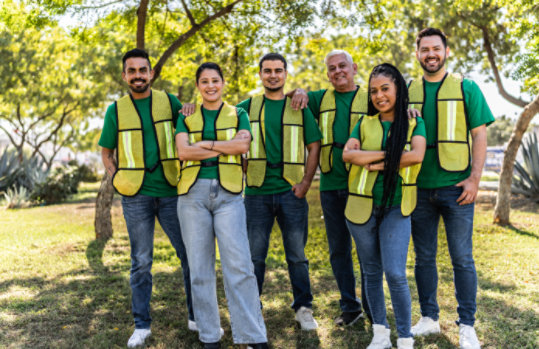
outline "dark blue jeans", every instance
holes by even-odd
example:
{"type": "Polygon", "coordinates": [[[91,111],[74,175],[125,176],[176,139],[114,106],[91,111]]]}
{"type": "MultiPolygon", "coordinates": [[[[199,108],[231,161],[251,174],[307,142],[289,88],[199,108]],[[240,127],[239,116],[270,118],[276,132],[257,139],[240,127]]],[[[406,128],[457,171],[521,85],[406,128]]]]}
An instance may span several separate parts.
{"type": "Polygon", "coordinates": [[[192,306],[189,267],[186,253],[181,234],[177,213],[177,197],[152,197],[139,194],[133,197],[122,197],[122,206],[131,245],[131,270],[130,283],[132,291],[132,310],[135,322],[135,328],[140,329],[149,328],[151,323],[150,310],[150,301],[152,289],[152,277],[151,270],[153,259],[153,248],[155,221],[156,216],[164,231],[167,235],[176,251],[177,255],[181,261],[188,309],[189,319],[194,320],[194,316],[192,306]]]}
{"type": "Polygon", "coordinates": [[[411,331],[411,300],[408,282],[406,276],[406,265],[408,249],[410,238],[410,217],[403,217],[400,206],[386,208],[382,221],[377,226],[376,215],[378,208],[374,209],[371,217],[365,224],[359,225],[346,221],[356,243],[358,256],[363,268],[366,297],[372,317],[373,324],[383,325],[389,328],[387,320],[383,286],[383,274],[385,274],[391,297],[399,338],[407,338],[412,337],[411,331]]]}
{"type": "Polygon", "coordinates": [[[415,276],[422,315],[437,320],[439,316],[439,308],[436,296],[437,292],[438,276],[436,263],[438,228],[440,216],[445,224],[449,253],[452,261],[456,296],[458,304],[459,323],[473,326],[475,321],[477,285],[477,278],[472,251],[472,243],[474,203],[460,206],[456,201],[462,192],[462,188],[453,186],[434,189],[418,189],[418,201],[417,206],[412,216],[412,234],[416,256],[415,271],[415,276]]]}
{"type": "MultiPolygon", "coordinates": [[[[352,246],[351,235],[346,224],[346,220],[344,215],[348,194],[348,189],[339,190],[321,191],[320,196],[329,248],[330,261],[337,284],[341,294],[340,305],[341,311],[346,312],[355,312],[361,310],[361,304],[356,297],[355,280],[352,257],[352,246]]],[[[363,283],[363,274],[361,271],[361,277],[362,297],[364,297],[363,283]]],[[[363,298],[363,305],[367,308],[367,303],[363,298]]]]}
{"type": "Polygon", "coordinates": [[[292,306],[293,310],[297,310],[302,306],[312,308],[312,297],[309,276],[309,266],[304,251],[308,235],[308,205],[305,198],[299,199],[290,190],[282,193],[263,195],[246,195],[244,200],[247,218],[247,228],[252,261],[254,265],[258,286],[259,294],[262,293],[266,263],[265,262],[267,255],[272,227],[276,217],[282,235],[289,275],[292,286],[294,300],[292,306]]]}

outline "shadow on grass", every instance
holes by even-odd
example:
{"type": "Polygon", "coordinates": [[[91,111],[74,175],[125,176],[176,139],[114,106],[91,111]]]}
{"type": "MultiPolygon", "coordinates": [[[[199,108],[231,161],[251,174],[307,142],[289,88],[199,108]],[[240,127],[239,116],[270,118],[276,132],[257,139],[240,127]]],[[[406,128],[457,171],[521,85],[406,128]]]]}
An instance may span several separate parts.
{"type": "Polygon", "coordinates": [[[539,237],[537,234],[520,229],[512,225],[507,225],[509,226],[505,226],[505,228],[509,229],[518,234],[524,236],[531,237],[537,239],[539,239],[539,237]]]}

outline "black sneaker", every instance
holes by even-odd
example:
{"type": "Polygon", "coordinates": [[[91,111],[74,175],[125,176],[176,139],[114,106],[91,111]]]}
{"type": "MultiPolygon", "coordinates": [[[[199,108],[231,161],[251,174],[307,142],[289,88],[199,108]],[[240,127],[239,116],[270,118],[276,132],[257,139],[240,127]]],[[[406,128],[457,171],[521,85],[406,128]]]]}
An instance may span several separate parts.
{"type": "Polygon", "coordinates": [[[342,314],[334,320],[334,324],[341,326],[350,326],[357,322],[359,319],[363,317],[363,313],[362,311],[359,311],[355,312],[342,312],[342,314]]]}
{"type": "Polygon", "coordinates": [[[219,349],[221,348],[220,343],[221,342],[216,342],[212,343],[203,343],[204,345],[204,349],[219,349]]]}
{"type": "Polygon", "coordinates": [[[269,347],[267,343],[259,343],[255,344],[248,344],[247,349],[269,349],[269,347]]]}

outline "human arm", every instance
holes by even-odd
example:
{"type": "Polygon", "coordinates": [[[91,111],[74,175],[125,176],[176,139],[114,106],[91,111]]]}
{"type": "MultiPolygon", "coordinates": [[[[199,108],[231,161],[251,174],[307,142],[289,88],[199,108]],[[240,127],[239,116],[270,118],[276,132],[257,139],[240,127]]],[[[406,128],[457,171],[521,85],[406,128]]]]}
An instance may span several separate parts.
{"type": "Polygon", "coordinates": [[[480,180],[486,157],[487,141],[487,134],[486,125],[484,124],[475,128],[471,129],[472,143],[472,151],[471,172],[468,178],[456,184],[456,186],[463,188],[463,192],[456,201],[461,205],[469,204],[475,201],[477,194],[480,180]]]}
{"type": "Polygon", "coordinates": [[[207,150],[211,150],[216,151],[223,154],[233,155],[244,154],[248,152],[251,139],[251,136],[248,130],[239,130],[235,136],[234,139],[226,141],[202,141],[197,143],[198,146],[207,150]]]}
{"type": "Polygon", "coordinates": [[[108,148],[102,147],[101,155],[103,164],[104,164],[105,168],[111,177],[115,173],[117,168],[116,165],[116,161],[114,155],[114,149],[110,149],[108,148]]]}
{"type": "Polygon", "coordinates": [[[188,116],[192,115],[195,111],[196,105],[191,103],[185,103],[179,111],[179,113],[180,113],[187,117],[188,116]]]}
{"type": "Polygon", "coordinates": [[[304,198],[311,185],[318,164],[320,149],[320,143],[318,140],[307,145],[308,155],[303,178],[301,182],[296,184],[292,188],[293,193],[296,197],[300,198],[304,198]]]}
{"type": "Polygon", "coordinates": [[[201,143],[207,142],[208,141],[203,141],[192,144],[189,143],[188,133],[184,132],[179,132],[181,133],[177,133],[175,138],[178,156],[181,161],[190,160],[195,160],[199,161],[215,157],[221,154],[218,151],[205,149],[200,146],[201,143]]]}
{"type": "Polygon", "coordinates": [[[306,108],[308,104],[309,100],[308,94],[307,93],[304,89],[298,88],[293,90],[292,90],[287,93],[286,96],[291,98],[291,106],[294,110],[298,110],[306,108]]]}
{"type": "Polygon", "coordinates": [[[365,166],[369,164],[383,160],[385,156],[385,151],[368,151],[360,149],[360,141],[356,138],[351,137],[347,142],[343,150],[343,161],[346,162],[361,166],[365,166]]]}

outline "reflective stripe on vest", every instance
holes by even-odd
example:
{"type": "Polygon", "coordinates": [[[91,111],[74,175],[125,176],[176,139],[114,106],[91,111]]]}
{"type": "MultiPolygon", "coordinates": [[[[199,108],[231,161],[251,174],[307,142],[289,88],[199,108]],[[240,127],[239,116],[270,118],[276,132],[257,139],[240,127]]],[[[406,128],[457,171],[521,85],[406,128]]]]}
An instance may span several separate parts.
{"type": "Polygon", "coordinates": [[[177,186],[179,175],[179,160],[176,154],[174,139],[173,117],[171,103],[167,94],[161,91],[151,90],[150,102],[152,123],[155,130],[155,136],[159,151],[159,164],[145,164],[144,153],[144,137],[141,118],[130,95],[126,95],[115,102],[118,128],[118,168],[112,179],[113,186],[122,196],[135,196],[141,189],[145,173],[149,166],[157,167],[160,163],[167,183],[173,187],[177,186]]]}
{"type": "MultiPolygon", "coordinates": [[[[374,202],[372,193],[379,171],[368,171],[362,166],[352,165],[349,175],[349,194],[345,211],[345,215],[348,220],[355,224],[365,224],[370,218],[372,214],[374,202]]],[[[417,200],[416,179],[421,167],[421,163],[399,169],[399,175],[401,179],[402,198],[401,205],[401,211],[404,216],[409,216],[415,208],[417,200]]],[[[384,130],[378,115],[363,117],[360,127],[360,142],[362,150],[381,150],[382,146],[384,130]]],[[[415,119],[410,119],[407,137],[407,143],[404,149],[408,151],[411,149],[411,141],[412,135],[417,124],[415,119]]]]}
{"type": "MultiPolygon", "coordinates": [[[[461,172],[467,170],[470,165],[470,147],[468,127],[464,98],[462,87],[462,76],[458,74],[446,74],[443,79],[436,93],[436,124],[437,132],[435,141],[439,166],[444,170],[450,172],[461,172]]],[[[424,89],[424,83],[423,79],[412,80],[409,86],[410,108],[414,108],[423,111],[425,94],[424,89]]]]}
{"type": "MultiPolygon", "coordinates": [[[[285,107],[281,115],[282,134],[281,145],[282,173],[282,178],[292,185],[299,183],[303,179],[305,158],[304,129],[303,131],[304,123],[303,111],[296,111],[291,108],[290,103],[290,98],[286,98],[285,107]]],[[[247,176],[247,186],[252,187],[259,187],[263,184],[265,177],[267,162],[265,143],[265,118],[264,95],[251,98],[249,105],[249,115],[251,126],[251,131],[253,138],[251,143],[248,157],[247,176]]]]}
{"type": "MultiPolygon", "coordinates": [[[[335,89],[328,89],[324,94],[320,106],[319,119],[319,127],[322,133],[321,145],[319,163],[321,172],[325,174],[331,172],[333,165],[333,154],[335,127],[336,110],[335,89]]],[[[348,114],[349,116],[349,130],[348,135],[350,135],[360,117],[367,114],[368,108],[368,93],[357,86],[348,114]]],[[[348,171],[350,168],[350,164],[346,162],[345,166],[348,171]]]]}
{"type": "MultiPolygon", "coordinates": [[[[223,155],[218,156],[218,169],[220,185],[226,190],[235,194],[241,193],[243,186],[243,179],[241,155],[223,155]]],[[[215,125],[216,141],[225,141],[232,140],[236,135],[239,124],[237,109],[233,106],[223,103],[216,118],[215,125]]],[[[201,161],[189,160],[183,162],[179,185],[179,195],[185,195],[195,183],[198,177],[201,165],[201,161]]],[[[200,106],[196,109],[195,113],[188,117],[186,117],[184,121],[189,131],[188,137],[191,144],[198,142],[202,140],[205,120],[200,106]]]]}

